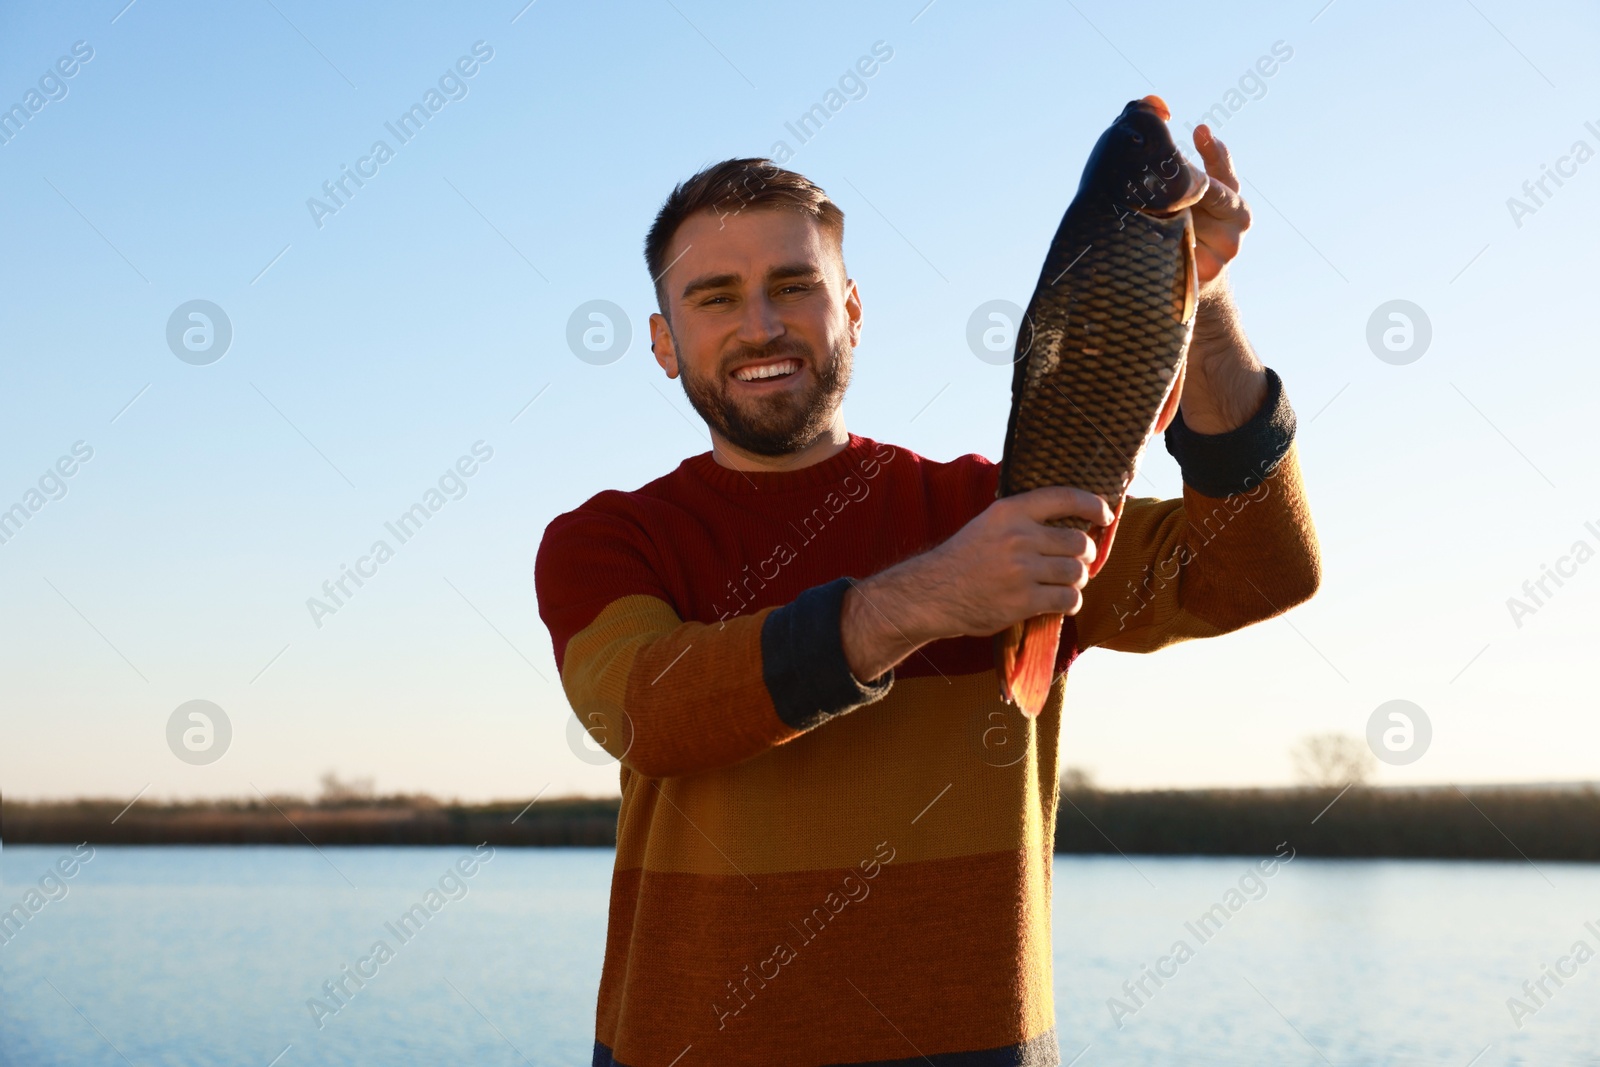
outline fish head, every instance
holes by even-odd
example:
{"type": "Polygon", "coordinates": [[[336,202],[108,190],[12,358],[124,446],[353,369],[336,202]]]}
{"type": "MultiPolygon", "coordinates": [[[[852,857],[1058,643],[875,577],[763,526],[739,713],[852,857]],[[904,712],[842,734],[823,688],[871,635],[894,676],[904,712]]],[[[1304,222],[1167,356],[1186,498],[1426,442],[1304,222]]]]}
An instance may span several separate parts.
{"type": "Polygon", "coordinates": [[[1162,98],[1153,95],[1129,102],[1114,122],[1104,131],[1091,152],[1080,183],[1078,197],[1109,201],[1117,211],[1135,211],[1159,217],[1171,216],[1198,202],[1210,184],[1207,175],[1188,161],[1175,142],[1168,127],[1170,112],[1162,98]]]}

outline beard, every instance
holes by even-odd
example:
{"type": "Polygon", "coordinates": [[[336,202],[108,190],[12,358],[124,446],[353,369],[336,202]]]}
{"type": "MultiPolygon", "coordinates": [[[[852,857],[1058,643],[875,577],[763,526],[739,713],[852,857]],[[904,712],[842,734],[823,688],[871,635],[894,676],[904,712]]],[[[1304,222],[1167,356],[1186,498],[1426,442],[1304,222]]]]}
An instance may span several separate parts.
{"type": "Polygon", "coordinates": [[[852,350],[848,340],[841,339],[828,360],[818,363],[809,344],[795,339],[779,339],[763,347],[743,347],[726,356],[714,378],[701,378],[680,359],[679,378],[689,402],[701,418],[730,443],[752,454],[775,457],[791,454],[813,443],[830,425],[849,383],[852,365],[852,350]],[[741,404],[731,396],[725,367],[755,361],[768,362],[786,358],[798,359],[810,373],[811,385],[804,390],[748,399],[741,404]]]}

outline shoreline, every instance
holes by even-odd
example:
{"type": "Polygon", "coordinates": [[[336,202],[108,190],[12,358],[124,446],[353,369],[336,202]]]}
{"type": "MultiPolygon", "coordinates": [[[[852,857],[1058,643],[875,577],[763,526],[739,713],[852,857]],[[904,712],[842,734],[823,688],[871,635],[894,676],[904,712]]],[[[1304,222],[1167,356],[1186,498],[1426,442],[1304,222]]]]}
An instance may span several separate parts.
{"type": "MultiPolygon", "coordinates": [[[[1471,787],[1324,788],[1133,791],[1066,790],[1061,793],[1054,847],[1055,853],[1226,856],[1267,854],[1285,842],[1307,857],[1600,861],[1600,791],[1592,787],[1477,786],[1471,787]]],[[[615,847],[619,798],[584,798],[456,804],[416,796],[315,802],[281,796],[273,799],[137,804],[130,808],[117,800],[0,801],[0,840],[7,844],[182,845],[451,846],[487,843],[497,847],[615,847]]]]}

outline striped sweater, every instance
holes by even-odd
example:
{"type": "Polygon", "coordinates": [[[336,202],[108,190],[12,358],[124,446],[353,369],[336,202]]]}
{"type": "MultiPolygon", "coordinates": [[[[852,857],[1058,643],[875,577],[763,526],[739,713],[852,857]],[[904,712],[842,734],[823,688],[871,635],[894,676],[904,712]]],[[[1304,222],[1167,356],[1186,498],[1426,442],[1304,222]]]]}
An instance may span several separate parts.
{"type": "Polygon", "coordinates": [[[998,467],[976,454],[941,463],[853,434],[844,451],[804,469],[778,473],[736,472],[701,453],[635,492],[603,492],[549,524],[538,553],[535,584],[565,692],[579,720],[620,763],[621,806],[593,1063],[637,1067],[749,1064],[1056,1064],[1049,897],[1065,669],[1091,646],[1138,652],[1226,632],[1284,611],[1316,590],[1320,561],[1292,447],[1293,414],[1272,372],[1269,397],[1253,420],[1225,435],[1199,435],[1177,420],[1165,439],[1185,475],[1181,500],[1128,499],[1111,555],[1063,633],[1057,678],[1043,713],[1031,722],[1000,700],[990,639],[950,639],[929,644],[882,677],[863,684],[851,674],[840,644],[840,606],[850,578],[863,578],[940,543],[995,499],[998,467]]]}

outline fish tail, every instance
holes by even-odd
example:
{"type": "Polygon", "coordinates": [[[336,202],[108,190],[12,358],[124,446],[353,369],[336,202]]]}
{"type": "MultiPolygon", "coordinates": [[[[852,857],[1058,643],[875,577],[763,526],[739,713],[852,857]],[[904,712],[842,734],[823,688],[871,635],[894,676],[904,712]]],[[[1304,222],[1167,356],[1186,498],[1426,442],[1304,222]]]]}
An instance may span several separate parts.
{"type": "Polygon", "coordinates": [[[1017,623],[995,635],[996,669],[1000,679],[1002,699],[1015,703],[1027,718],[1037,717],[1044,705],[1054,678],[1054,668],[1063,622],[1062,614],[1048,614],[1034,617],[1017,623]]]}

